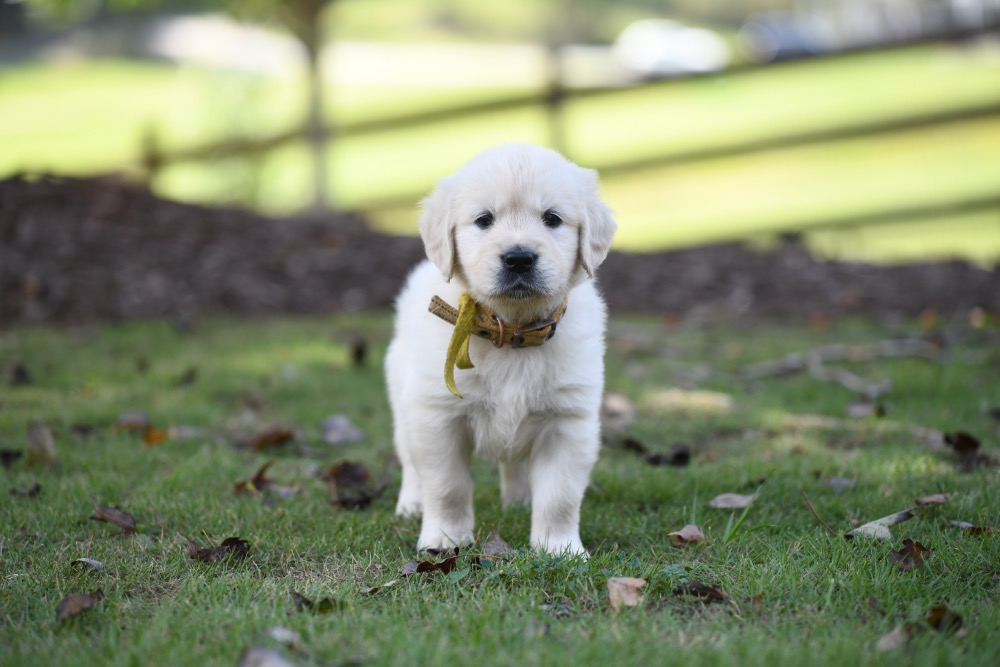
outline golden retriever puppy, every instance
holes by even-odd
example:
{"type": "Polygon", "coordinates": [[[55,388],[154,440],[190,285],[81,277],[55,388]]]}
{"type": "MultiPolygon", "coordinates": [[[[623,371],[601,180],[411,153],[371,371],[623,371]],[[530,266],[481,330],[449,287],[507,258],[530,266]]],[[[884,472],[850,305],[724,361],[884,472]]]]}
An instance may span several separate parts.
{"type": "Polygon", "coordinates": [[[542,551],[586,554],[579,533],[580,506],[599,450],[599,410],[603,390],[606,308],[591,278],[608,253],[616,227],[608,209],[599,198],[596,172],[575,166],[554,150],[511,143],[484,151],[453,175],[442,179],[423,203],[418,227],[429,259],[415,268],[398,298],[394,337],[386,357],[387,384],[394,421],[394,444],[402,466],[402,483],[396,510],[399,515],[423,514],[418,549],[444,549],[474,541],[473,484],[469,465],[473,453],[499,462],[503,507],[521,502],[531,508],[531,546],[542,551]]]}

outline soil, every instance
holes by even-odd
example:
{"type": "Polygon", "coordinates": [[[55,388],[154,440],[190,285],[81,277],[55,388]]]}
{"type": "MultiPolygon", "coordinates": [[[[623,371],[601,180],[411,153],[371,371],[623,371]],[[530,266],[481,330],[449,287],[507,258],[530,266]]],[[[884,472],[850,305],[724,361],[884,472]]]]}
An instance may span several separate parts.
{"type": "MultiPolygon", "coordinates": [[[[418,238],[377,235],[358,215],[340,214],[318,218],[273,219],[235,208],[211,208],[165,200],[140,187],[112,178],[82,179],[16,176],[0,182],[0,322],[92,322],[166,318],[182,321],[217,315],[251,316],[339,312],[389,308],[409,269],[424,256],[418,238]]],[[[912,317],[930,309],[943,314],[964,313],[974,308],[1000,314],[1000,268],[988,270],[958,261],[887,266],[822,260],[811,256],[800,243],[790,242],[765,253],[735,243],[648,254],[611,253],[599,272],[599,282],[612,312],[647,312],[673,318],[806,318],[847,316],[912,317]]]]}

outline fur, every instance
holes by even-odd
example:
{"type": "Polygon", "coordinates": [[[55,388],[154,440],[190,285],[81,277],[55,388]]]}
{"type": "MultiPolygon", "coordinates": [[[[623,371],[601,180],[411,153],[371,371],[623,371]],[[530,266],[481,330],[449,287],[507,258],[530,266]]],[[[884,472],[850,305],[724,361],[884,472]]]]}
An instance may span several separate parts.
{"type": "Polygon", "coordinates": [[[415,267],[398,298],[395,334],[386,357],[386,375],[394,423],[394,441],[403,476],[396,510],[399,515],[423,514],[418,549],[442,549],[473,542],[474,521],[470,462],[472,453],[499,462],[503,505],[525,504],[531,508],[531,546],[542,551],[586,554],[579,535],[580,506],[599,450],[599,410],[603,388],[606,309],[591,277],[608,252],[616,226],[598,194],[596,173],[572,164],[553,150],[511,143],[481,152],[455,174],[442,179],[422,204],[419,228],[429,260],[415,267]],[[444,383],[445,354],[454,327],[427,311],[434,294],[455,306],[464,290],[508,323],[527,323],[547,317],[567,297],[569,306],[552,339],[534,348],[496,348],[488,341],[472,336],[469,351],[476,368],[455,371],[462,400],[449,392],[444,383]],[[511,252],[530,253],[534,259],[530,270],[511,271],[504,258],[511,252]],[[481,225],[484,213],[492,217],[488,228],[481,225]]]}

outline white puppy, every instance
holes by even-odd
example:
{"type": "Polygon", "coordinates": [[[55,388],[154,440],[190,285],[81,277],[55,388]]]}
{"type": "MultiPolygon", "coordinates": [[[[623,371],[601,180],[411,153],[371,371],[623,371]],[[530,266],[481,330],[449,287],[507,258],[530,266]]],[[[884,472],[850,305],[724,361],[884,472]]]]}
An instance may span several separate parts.
{"type": "Polygon", "coordinates": [[[547,552],[586,553],[579,535],[579,510],[599,448],[599,409],[603,388],[606,309],[590,277],[607,255],[616,226],[607,207],[598,198],[596,173],[576,166],[553,150],[513,143],[482,152],[452,176],[441,179],[433,193],[423,201],[419,227],[429,260],[415,267],[398,299],[395,334],[386,357],[387,382],[394,421],[394,444],[403,468],[397,515],[423,514],[418,549],[442,549],[473,542],[474,523],[470,459],[473,452],[499,462],[503,507],[520,502],[531,507],[531,545],[547,552]],[[445,378],[453,377],[451,392],[445,378]]]}

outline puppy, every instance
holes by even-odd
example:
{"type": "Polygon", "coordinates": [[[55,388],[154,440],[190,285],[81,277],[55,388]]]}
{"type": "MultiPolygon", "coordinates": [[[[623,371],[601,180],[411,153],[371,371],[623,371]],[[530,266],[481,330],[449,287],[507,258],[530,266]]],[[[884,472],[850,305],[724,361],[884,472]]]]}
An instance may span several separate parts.
{"type": "Polygon", "coordinates": [[[415,268],[398,298],[394,337],[386,357],[387,384],[394,421],[394,445],[402,466],[402,482],[396,510],[399,515],[423,514],[418,549],[444,549],[474,541],[473,486],[469,463],[473,453],[499,462],[503,507],[521,503],[531,507],[531,546],[541,551],[586,554],[579,535],[580,507],[599,448],[599,408],[603,390],[606,308],[591,279],[607,254],[617,225],[597,194],[597,173],[576,166],[553,150],[512,143],[483,151],[452,176],[441,179],[423,203],[418,227],[429,259],[415,268]]]}

